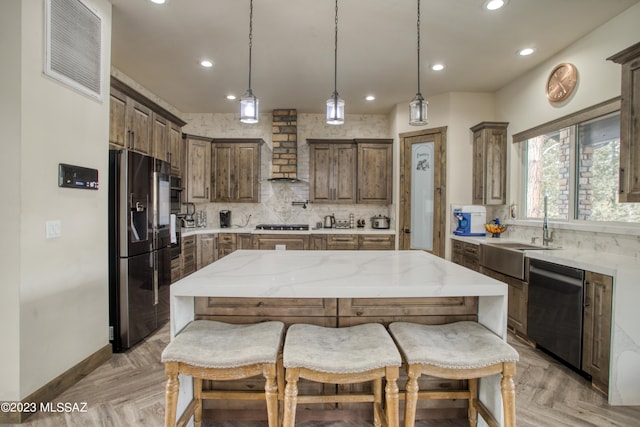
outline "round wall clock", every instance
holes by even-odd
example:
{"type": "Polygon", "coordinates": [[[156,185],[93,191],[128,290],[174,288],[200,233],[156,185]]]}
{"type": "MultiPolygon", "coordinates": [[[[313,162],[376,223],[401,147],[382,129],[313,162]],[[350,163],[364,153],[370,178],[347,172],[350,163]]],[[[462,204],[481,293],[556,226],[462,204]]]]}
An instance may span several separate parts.
{"type": "Polygon", "coordinates": [[[568,98],[575,88],[577,83],[577,69],[573,64],[567,63],[561,63],[552,70],[547,80],[546,87],[546,96],[549,101],[555,103],[560,102],[568,98]]]}

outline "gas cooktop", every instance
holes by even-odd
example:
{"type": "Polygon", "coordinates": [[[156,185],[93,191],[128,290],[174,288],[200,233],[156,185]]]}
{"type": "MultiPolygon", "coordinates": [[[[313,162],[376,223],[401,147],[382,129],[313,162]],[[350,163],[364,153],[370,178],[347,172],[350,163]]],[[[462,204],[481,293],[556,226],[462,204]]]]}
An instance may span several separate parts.
{"type": "Polygon", "coordinates": [[[259,224],[255,226],[257,230],[275,230],[292,231],[309,230],[309,224],[259,224]]]}

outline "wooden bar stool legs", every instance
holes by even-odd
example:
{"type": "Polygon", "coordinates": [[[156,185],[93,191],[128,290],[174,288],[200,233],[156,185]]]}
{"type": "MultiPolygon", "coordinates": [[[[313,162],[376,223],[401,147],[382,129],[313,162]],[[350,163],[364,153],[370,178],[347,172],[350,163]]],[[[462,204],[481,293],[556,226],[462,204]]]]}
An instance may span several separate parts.
{"type": "Polygon", "coordinates": [[[368,402],[373,403],[373,417],[375,426],[398,427],[398,405],[399,395],[397,382],[401,360],[400,355],[393,341],[381,324],[367,324],[344,328],[327,328],[313,325],[297,324],[290,327],[287,333],[283,353],[287,381],[284,394],[284,406],[283,427],[294,427],[297,403],[335,403],[368,402]],[[298,395],[298,381],[301,377],[312,381],[331,384],[351,384],[372,381],[372,393],[325,395],[298,395]],[[384,406],[382,400],[382,379],[386,380],[384,406]]]}
{"type": "Polygon", "coordinates": [[[266,400],[269,427],[278,427],[279,423],[278,399],[279,395],[277,372],[282,363],[278,360],[284,332],[284,323],[275,321],[248,325],[236,325],[213,321],[200,320],[189,323],[171,342],[162,353],[162,359],[168,379],[166,389],[165,427],[184,426],[193,415],[195,427],[202,427],[202,399],[211,399],[266,400]],[[223,390],[202,390],[202,380],[229,381],[253,377],[261,375],[265,378],[264,391],[252,391],[246,392],[223,390]],[[180,418],[176,421],[179,386],[178,374],[192,376],[194,385],[193,398],[180,418]]]}
{"type": "Polygon", "coordinates": [[[418,399],[467,399],[469,403],[468,419],[470,427],[476,427],[478,414],[492,427],[499,427],[499,422],[491,412],[478,398],[478,379],[501,373],[500,392],[502,396],[504,427],[516,427],[514,375],[516,371],[517,352],[509,345],[483,326],[474,322],[459,322],[443,325],[421,325],[403,322],[397,322],[390,325],[389,329],[403,355],[405,361],[408,377],[405,395],[405,427],[414,427],[417,403],[418,399]],[[417,380],[422,375],[457,380],[468,380],[468,389],[459,391],[420,391],[417,380]]]}

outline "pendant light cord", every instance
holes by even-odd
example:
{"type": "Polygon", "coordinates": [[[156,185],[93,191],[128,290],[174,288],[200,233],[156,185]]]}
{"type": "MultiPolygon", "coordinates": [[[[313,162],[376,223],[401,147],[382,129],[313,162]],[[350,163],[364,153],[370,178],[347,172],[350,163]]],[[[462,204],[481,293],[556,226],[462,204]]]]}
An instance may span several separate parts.
{"type": "Polygon", "coordinates": [[[420,0],[417,0],[417,80],[418,94],[422,93],[421,92],[420,87],[420,0]]]}
{"type": "Polygon", "coordinates": [[[250,0],[250,15],[249,36],[249,76],[248,87],[250,92],[251,90],[251,79],[252,59],[252,32],[253,28],[252,24],[253,16],[253,0],[250,0]]]}
{"type": "Polygon", "coordinates": [[[337,91],[337,58],[338,36],[338,0],[335,0],[335,26],[334,59],[334,91],[333,95],[336,103],[337,103],[338,92],[337,91]]]}

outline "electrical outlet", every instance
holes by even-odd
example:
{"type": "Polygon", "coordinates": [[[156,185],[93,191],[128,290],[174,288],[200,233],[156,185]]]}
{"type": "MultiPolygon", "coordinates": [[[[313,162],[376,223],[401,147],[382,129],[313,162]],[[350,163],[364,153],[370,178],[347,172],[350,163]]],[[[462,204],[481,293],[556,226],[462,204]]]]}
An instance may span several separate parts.
{"type": "Polygon", "coordinates": [[[57,238],[61,237],[61,221],[59,220],[48,220],[50,221],[46,221],[46,239],[50,239],[57,238]]]}

